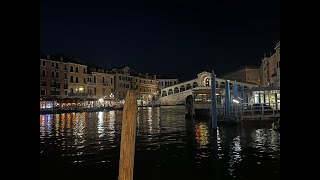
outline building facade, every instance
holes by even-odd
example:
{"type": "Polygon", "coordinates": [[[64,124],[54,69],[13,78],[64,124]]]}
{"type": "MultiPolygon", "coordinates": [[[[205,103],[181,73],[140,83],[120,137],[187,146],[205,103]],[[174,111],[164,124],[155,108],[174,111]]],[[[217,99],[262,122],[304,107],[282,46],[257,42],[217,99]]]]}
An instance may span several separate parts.
{"type": "Polygon", "coordinates": [[[177,79],[157,79],[158,83],[158,85],[159,89],[160,89],[170,86],[174,85],[179,83],[179,80],[177,79]]]}
{"type": "Polygon", "coordinates": [[[108,71],[104,69],[96,68],[93,67],[89,69],[89,72],[87,77],[88,87],[88,96],[90,97],[99,98],[110,99],[114,97],[113,92],[114,94],[114,74],[112,74],[108,73],[108,71]]]}
{"type": "Polygon", "coordinates": [[[87,97],[88,93],[87,76],[87,70],[88,66],[83,64],[77,63],[69,62],[67,63],[68,75],[68,96],[70,97],[74,97],[83,98],[87,97]]]}
{"type": "Polygon", "coordinates": [[[256,66],[246,66],[237,70],[222,76],[220,77],[223,78],[233,80],[241,81],[242,82],[246,82],[255,83],[256,85],[260,85],[261,82],[260,81],[261,74],[260,67],[256,66]]]}
{"type": "Polygon", "coordinates": [[[141,104],[138,105],[146,104],[145,105],[157,99],[159,94],[158,83],[156,76],[149,76],[146,72],[146,76],[140,73],[135,72],[132,70],[127,66],[124,67],[111,69],[114,74],[114,90],[115,88],[114,94],[116,99],[120,99],[121,100],[125,99],[126,94],[128,90],[133,89],[137,90],[137,98],[141,104]]]}
{"type": "Polygon", "coordinates": [[[63,61],[62,57],[60,60],[56,59],[54,60],[50,60],[50,56],[49,56],[45,58],[40,58],[40,97],[53,97],[51,96],[60,97],[67,97],[68,95],[68,76],[65,75],[69,74],[65,68],[67,64],[67,63],[63,62],[63,61]]]}
{"type": "Polygon", "coordinates": [[[153,76],[149,76],[148,73],[145,75],[140,74],[139,77],[139,92],[138,96],[140,101],[140,105],[147,105],[156,101],[157,101],[160,96],[160,90],[159,92],[158,82],[155,75],[153,76]]]}
{"type": "Polygon", "coordinates": [[[262,87],[280,87],[280,40],[276,45],[274,49],[275,51],[273,54],[271,53],[270,57],[264,57],[262,60],[261,68],[262,70],[262,87]]]}

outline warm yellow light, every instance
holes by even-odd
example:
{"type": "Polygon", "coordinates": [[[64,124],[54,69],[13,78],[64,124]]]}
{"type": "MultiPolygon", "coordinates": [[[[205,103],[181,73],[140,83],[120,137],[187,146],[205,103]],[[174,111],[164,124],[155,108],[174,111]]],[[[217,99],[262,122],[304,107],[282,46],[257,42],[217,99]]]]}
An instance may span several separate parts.
{"type": "Polygon", "coordinates": [[[78,89],[81,91],[84,89],[82,87],[78,89]]]}

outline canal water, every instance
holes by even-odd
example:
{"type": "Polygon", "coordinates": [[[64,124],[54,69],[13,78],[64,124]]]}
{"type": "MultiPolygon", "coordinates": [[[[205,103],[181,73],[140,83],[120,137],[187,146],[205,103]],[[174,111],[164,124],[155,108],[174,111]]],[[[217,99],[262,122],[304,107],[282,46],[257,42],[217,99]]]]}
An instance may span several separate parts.
{"type": "MultiPolygon", "coordinates": [[[[262,121],[253,121],[243,122],[235,125],[220,124],[216,132],[210,130],[210,121],[206,119],[185,119],[185,108],[181,106],[170,106],[172,107],[139,108],[138,117],[134,172],[134,180],[156,180],[179,179],[187,180],[206,179],[241,179],[245,180],[254,179],[280,179],[280,133],[273,130],[270,122],[262,121]]],[[[117,180],[118,174],[121,131],[121,123],[122,111],[114,111],[52,114],[40,115],[40,179],[55,179],[60,180],[65,179],[86,180],[90,179],[117,180]]]]}

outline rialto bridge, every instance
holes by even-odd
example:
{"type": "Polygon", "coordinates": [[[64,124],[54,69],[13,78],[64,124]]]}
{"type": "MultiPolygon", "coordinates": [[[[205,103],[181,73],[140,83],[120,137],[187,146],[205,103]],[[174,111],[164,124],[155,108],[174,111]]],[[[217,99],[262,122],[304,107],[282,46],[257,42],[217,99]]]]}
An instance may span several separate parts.
{"type": "MultiPolygon", "coordinates": [[[[161,95],[160,99],[161,105],[182,105],[186,103],[186,98],[192,94],[194,90],[209,89],[211,89],[211,73],[209,72],[204,71],[204,72],[199,73],[197,78],[171,86],[164,88],[161,89],[161,95]]],[[[234,84],[238,85],[238,89],[242,88],[243,86],[244,91],[248,90],[254,87],[258,87],[259,86],[253,83],[243,82],[242,82],[230,80],[229,83],[231,92],[232,92],[234,84]]],[[[225,85],[226,79],[216,78],[216,92],[220,95],[221,99],[220,103],[222,103],[222,98],[225,92],[225,85]]]]}

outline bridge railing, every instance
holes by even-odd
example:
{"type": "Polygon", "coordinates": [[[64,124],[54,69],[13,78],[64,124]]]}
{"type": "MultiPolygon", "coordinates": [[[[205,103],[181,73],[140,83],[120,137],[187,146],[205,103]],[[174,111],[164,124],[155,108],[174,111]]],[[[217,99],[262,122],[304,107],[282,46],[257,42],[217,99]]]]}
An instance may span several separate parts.
{"type": "Polygon", "coordinates": [[[273,115],[273,117],[276,113],[280,113],[280,110],[276,109],[276,103],[270,103],[270,105],[268,105],[261,103],[251,104],[253,103],[242,103],[242,104],[238,106],[239,110],[239,115],[244,116],[250,116],[259,115],[263,116],[268,115],[273,115]]]}

